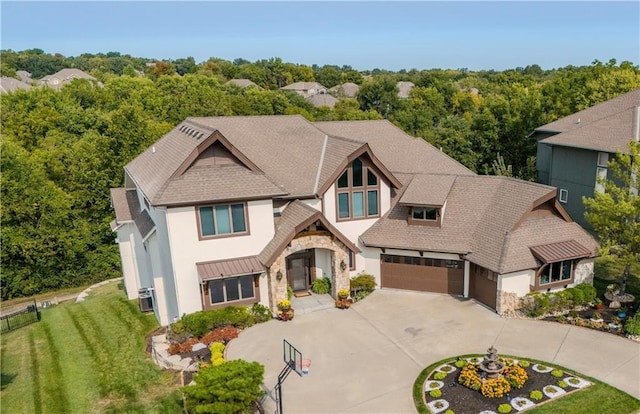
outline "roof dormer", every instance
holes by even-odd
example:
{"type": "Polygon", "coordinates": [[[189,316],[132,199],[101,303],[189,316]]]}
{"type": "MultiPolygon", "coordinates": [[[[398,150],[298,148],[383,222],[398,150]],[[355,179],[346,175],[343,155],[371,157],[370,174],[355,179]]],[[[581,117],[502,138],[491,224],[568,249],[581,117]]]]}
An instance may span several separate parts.
{"type": "Polygon", "coordinates": [[[404,193],[399,200],[399,204],[408,207],[408,224],[436,226],[441,226],[444,215],[447,197],[455,181],[455,176],[445,175],[426,174],[414,176],[404,193]]]}

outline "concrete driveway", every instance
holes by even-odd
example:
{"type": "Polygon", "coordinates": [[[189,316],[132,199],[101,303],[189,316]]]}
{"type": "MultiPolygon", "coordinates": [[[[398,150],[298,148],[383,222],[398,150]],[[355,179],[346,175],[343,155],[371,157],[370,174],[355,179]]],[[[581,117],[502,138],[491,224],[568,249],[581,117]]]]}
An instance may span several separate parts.
{"type": "MultiPolygon", "coordinates": [[[[329,309],[297,316],[290,322],[272,321],[249,328],[228,345],[227,358],[257,361],[265,365],[265,386],[272,390],[283,367],[282,340],[286,339],[300,350],[304,357],[312,360],[310,374],[301,378],[292,372],[283,387],[284,412],[288,413],[413,413],[415,409],[412,399],[412,386],[416,377],[426,366],[446,357],[470,353],[484,353],[493,344],[500,353],[534,358],[558,364],[608,383],[640,399],[640,344],[624,338],[583,328],[549,322],[499,318],[494,312],[470,300],[461,300],[445,295],[384,289],[376,291],[363,301],[355,304],[348,310],[329,309]]],[[[268,397],[264,401],[267,414],[275,412],[275,402],[268,397]]]]}

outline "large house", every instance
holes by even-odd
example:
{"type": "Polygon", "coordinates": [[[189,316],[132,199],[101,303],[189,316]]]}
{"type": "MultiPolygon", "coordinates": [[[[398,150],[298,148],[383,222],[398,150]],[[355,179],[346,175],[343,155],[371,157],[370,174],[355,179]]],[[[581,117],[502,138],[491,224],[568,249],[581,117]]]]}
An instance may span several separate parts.
{"type": "Polygon", "coordinates": [[[317,82],[296,82],[285,86],[279,89],[294,91],[303,97],[308,98],[314,95],[319,94],[327,94],[327,88],[317,82]]]}
{"type": "Polygon", "coordinates": [[[518,298],[532,291],[557,290],[590,280],[598,243],[569,217],[557,201],[555,188],[505,177],[478,176],[422,139],[411,137],[386,120],[364,121],[313,122],[295,116],[268,116],[188,118],[125,166],[125,187],[111,190],[116,219],[112,225],[117,234],[127,295],[133,300],[141,293],[152,298],[152,308],[163,326],[185,314],[235,304],[261,303],[275,311],[278,301],[287,298],[287,285],[297,292],[307,291],[316,278],[330,278],[334,297],[338,289],[349,288],[349,278],[364,272],[373,275],[380,287],[445,293],[475,299],[502,314],[512,311],[518,298]]]}
{"type": "Polygon", "coordinates": [[[608,163],[617,152],[628,153],[630,140],[639,140],[640,116],[640,88],[620,96],[537,128],[531,135],[537,140],[537,163],[538,181],[558,188],[558,198],[573,220],[585,227],[589,227],[584,215],[583,197],[593,197],[595,191],[603,191],[602,185],[597,182],[597,177],[611,178],[608,172],[608,163]]]}
{"type": "Polygon", "coordinates": [[[39,84],[50,87],[54,89],[60,89],[65,85],[71,82],[75,79],[85,79],[90,81],[94,81],[97,79],[92,76],[81,70],[74,68],[65,68],[51,75],[45,76],[38,81],[39,84]]]}

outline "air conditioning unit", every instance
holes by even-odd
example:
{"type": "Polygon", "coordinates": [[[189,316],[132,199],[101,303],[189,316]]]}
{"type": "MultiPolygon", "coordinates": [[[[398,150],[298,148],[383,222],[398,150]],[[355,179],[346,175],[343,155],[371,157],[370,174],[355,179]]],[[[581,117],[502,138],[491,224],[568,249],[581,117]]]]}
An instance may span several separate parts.
{"type": "Polygon", "coordinates": [[[153,311],[153,296],[152,289],[148,288],[139,289],[139,306],[141,312],[149,312],[153,311]]]}

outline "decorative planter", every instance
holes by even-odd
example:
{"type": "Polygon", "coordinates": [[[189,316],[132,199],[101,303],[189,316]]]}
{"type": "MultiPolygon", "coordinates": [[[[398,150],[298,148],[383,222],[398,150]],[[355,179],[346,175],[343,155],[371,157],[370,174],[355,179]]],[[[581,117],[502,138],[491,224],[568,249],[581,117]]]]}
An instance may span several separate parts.
{"type": "Polygon", "coordinates": [[[278,318],[279,319],[283,321],[288,321],[294,318],[294,309],[288,309],[286,310],[278,310],[277,314],[278,318]]]}
{"type": "Polygon", "coordinates": [[[335,306],[340,309],[347,309],[352,305],[353,301],[352,299],[339,299],[335,301],[335,306]]]}

